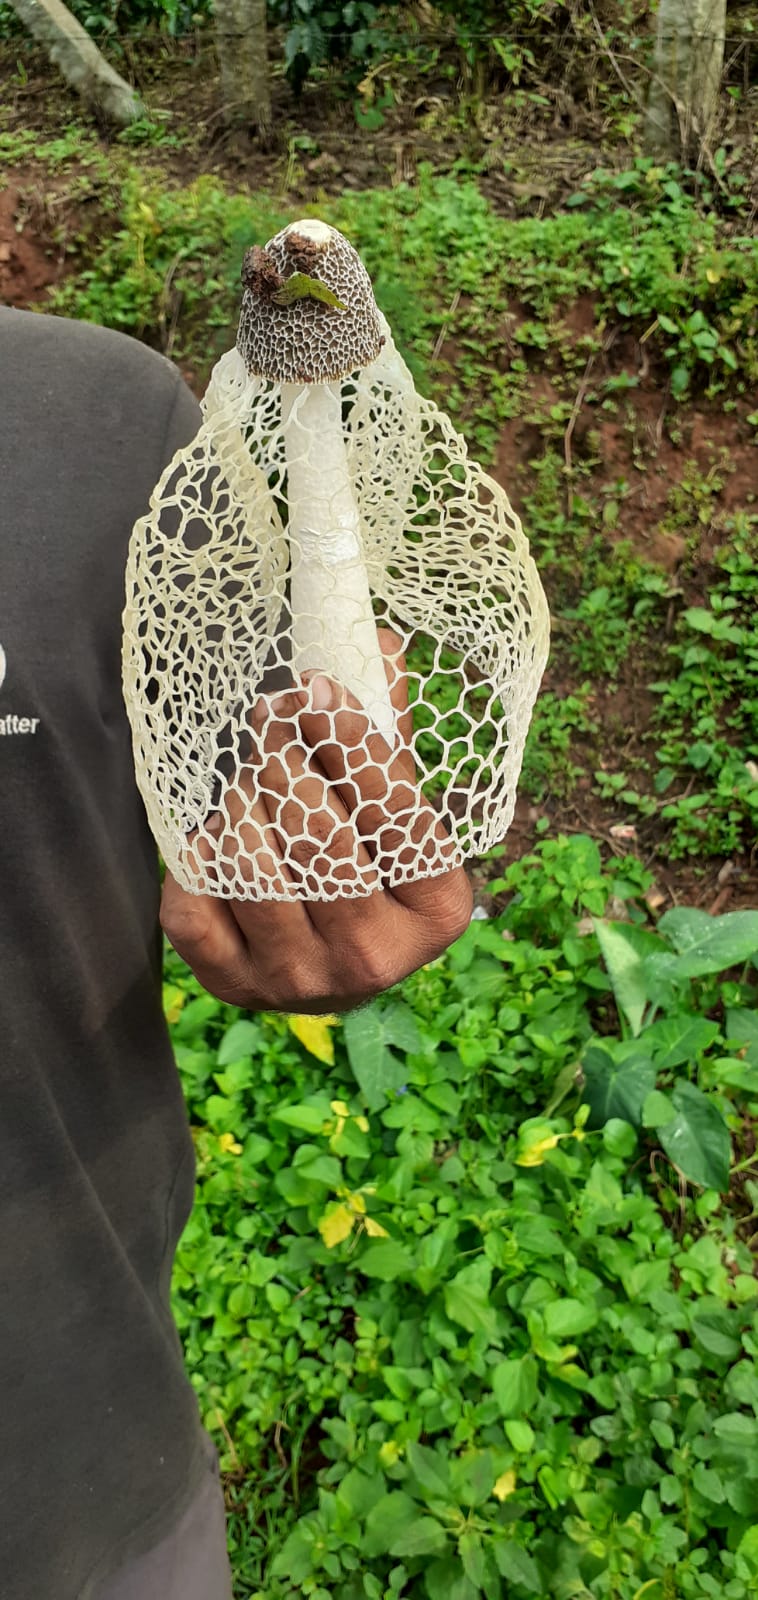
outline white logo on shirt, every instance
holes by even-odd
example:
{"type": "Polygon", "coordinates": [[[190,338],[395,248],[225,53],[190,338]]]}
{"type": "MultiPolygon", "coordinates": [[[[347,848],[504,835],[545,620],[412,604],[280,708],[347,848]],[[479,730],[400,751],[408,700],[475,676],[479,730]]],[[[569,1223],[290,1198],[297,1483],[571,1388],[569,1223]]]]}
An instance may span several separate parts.
{"type": "MultiPolygon", "coordinates": [[[[36,734],[39,725],[40,719],[36,717],[21,716],[14,714],[9,714],[4,717],[0,716],[0,736],[36,734]]],[[[5,651],[0,644],[0,688],[1,690],[6,676],[7,666],[7,659],[5,651]]]]}

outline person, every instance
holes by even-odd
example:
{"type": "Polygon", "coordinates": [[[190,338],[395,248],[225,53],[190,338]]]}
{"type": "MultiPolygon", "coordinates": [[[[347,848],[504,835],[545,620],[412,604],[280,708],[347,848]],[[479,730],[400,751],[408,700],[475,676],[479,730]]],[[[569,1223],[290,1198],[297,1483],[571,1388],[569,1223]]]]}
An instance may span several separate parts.
{"type": "MultiPolygon", "coordinates": [[[[173,1255],[193,1199],[193,1154],[187,1119],[160,1006],[159,867],[133,774],[130,735],[120,689],[120,641],[125,557],[130,532],[166,462],[197,430],[200,410],[175,368],[164,358],[115,331],[0,307],[0,482],[3,486],[0,573],[0,1368],[2,1387],[0,1474],[0,1596],[8,1600],[226,1600],[231,1593],[217,1461],[186,1374],[168,1300],[173,1255]]],[[[464,872],[457,869],[413,886],[326,905],[237,903],[188,895],[168,877],[162,894],[162,927],[206,989],[241,1007],[323,1011],[353,1007],[440,953],[468,924],[472,901],[464,872]]]]}

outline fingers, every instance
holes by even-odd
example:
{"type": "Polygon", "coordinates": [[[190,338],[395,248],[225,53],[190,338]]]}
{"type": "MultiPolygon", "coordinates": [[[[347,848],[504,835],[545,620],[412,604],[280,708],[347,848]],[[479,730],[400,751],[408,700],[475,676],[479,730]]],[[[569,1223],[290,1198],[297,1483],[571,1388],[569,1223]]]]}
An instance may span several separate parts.
{"type": "Polygon", "coordinates": [[[179,886],[171,873],[166,870],[161,898],[160,919],[164,933],[181,958],[189,965],[202,985],[220,998],[235,1003],[234,993],[244,981],[249,965],[246,942],[225,902],[208,896],[192,895],[179,886]]]}
{"type": "MultiPolygon", "coordinates": [[[[265,901],[267,916],[283,894],[292,904],[306,902],[305,921],[324,940],[361,948],[378,930],[379,897],[371,890],[389,889],[398,907],[413,913],[424,925],[432,916],[436,929],[420,928],[424,960],[440,934],[442,947],[468,923],[470,894],[464,874],[456,872],[459,850],[417,788],[413,756],[405,744],[390,748],[354,698],[318,673],[302,686],[258,701],[252,715],[255,749],[225,793],[223,806],[190,841],[188,864],[232,896],[250,889],[256,898],[237,902],[237,921],[250,938],[257,934],[253,911],[256,901],[265,901]],[[356,884],[365,893],[335,902],[321,900],[325,885],[356,884]],[[427,876],[418,885],[404,883],[408,871],[421,864],[427,876]]],[[[379,631],[392,702],[407,739],[410,735],[407,681],[400,637],[389,630],[379,631]]],[[[380,937],[392,943],[401,933],[383,919],[380,937]]]]}
{"type": "MultiPolygon", "coordinates": [[[[197,865],[233,891],[237,881],[254,888],[257,898],[224,900],[188,895],[167,873],[162,909],[163,929],[204,986],[224,1000],[247,1007],[316,1012],[349,1009],[389,987],[442,952],[469,924],[472,899],[465,873],[453,865],[455,847],[416,788],[414,763],[408,747],[389,748],[356,702],[323,679],[258,704],[253,714],[256,749],[227,791],[223,806],[188,843],[197,865]],[[324,881],[341,875],[377,885],[374,893],[333,901],[271,900],[268,893],[323,893],[324,881]],[[433,875],[410,884],[396,881],[420,855],[433,875]],[[373,835],[377,854],[373,861],[368,849],[373,835]]],[[[397,635],[382,636],[390,695],[405,742],[411,737],[406,678],[397,635]]]]}
{"type": "Polygon", "coordinates": [[[400,878],[421,855],[428,869],[442,870],[455,860],[455,845],[417,787],[412,753],[405,747],[392,750],[351,695],[319,674],[312,676],[305,691],[307,699],[298,716],[302,734],[352,816],[356,828],[372,850],[382,878],[400,878]]]}
{"type": "Polygon", "coordinates": [[[185,960],[203,987],[223,1001],[252,1010],[312,1011],[320,1013],[358,1002],[353,995],[335,993],[335,979],[327,951],[309,921],[303,903],[231,901],[186,893],[167,871],[164,882],[160,914],[163,931],[181,958],[185,960]]]}
{"type": "Polygon", "coordinates": [[[282,859],[278,837],[272,827],[264,804],[256,794],[252,774],[244,767],[238,774],[235,785],[229,786],[224,797],[223,807],[208,818],[202,831],[195,830],[189,837],[185,857],[186,868],[195,882],[206,882],[212,889],[224,884],[254,885],[258,897],[263,899],[285,893],[292,880],[282,859]]]}
{"type": "Polygon", "coordinates": [[[431,951],[423,961],[434,959],[458,939],[468,929],[473,910],[473,893],[466,873],[461,865],[451,866],[440,874],[409,882],[395,883],[391,890],[393,898],[425,928],[431,951]]]}
{"type": "MultiPolygon", "coordinates": [[[[357,793],[350,784],[343,793],[330,781],[333,776],[345,776],[344,760],[332,761],[331,773],[303,740],[304,725],[298,721],[307,702],[307,687],[278,695],[274,700],[259,699],[251,715],[259,753],[267,758],[258,765],[258,790],[287,860],[294,863],[296,881],[307,891],[318,894],[319,881],[349,882],[359,877],[365,889],[380,885],[378,874],[370,872],[370,854],[360,835],[375,833],[378,817],[367,818],[365,831],[355,813],[357,793]]],[[[392,704],[396,712],[402,737],[406,740],[412,736],[412,714],[408,707],[408,688],[401,638],[387,628],[378,631],[392,704]]],[[[395,771],[409,781],[395,796],[396,807],[413,805],[415,768],[409,752],[404,752],[395,771]]],[[[384,798],[387,788],[385,778],[377,772],[374,788],[377,800],[384,798]]],[[[359,731],[361,738],[371,725],[363,713],[359,731]]],[[[386,841],[391,851],[395,836],[386,841]]],[[[377,734],[382,751],[388,749],[377,734]]],[[[332,754],[342,756],[339,746],[332,754]]],[[[334,689],[336,699],[342,692],[334,689]]]]}
{"type": "Polygon", "coordinates": [[[289,865],[291,879],[307,893],[318,894],[324,882],[345,883],[361,880],[366,890],[379,886],[379,877],[371,867],[371,857],[356,831],[348,810],[312,753],[304,748],[296,718],[300,708],[300,697],[296,692],[280,695],[270,704],[259,702],[253,713],[253,724],[257,735],[260,764],[255,766],[250,777],[289,865]]]}

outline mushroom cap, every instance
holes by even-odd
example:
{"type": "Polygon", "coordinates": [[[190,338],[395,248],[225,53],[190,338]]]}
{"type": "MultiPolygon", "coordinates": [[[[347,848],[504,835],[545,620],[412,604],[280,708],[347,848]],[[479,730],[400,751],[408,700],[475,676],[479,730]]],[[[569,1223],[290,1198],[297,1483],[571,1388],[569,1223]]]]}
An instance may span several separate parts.
{"type": "Polygon", "coordinates": [[[237,347],[249,373],[283,383],[330,383],[366,366],[377,357],[384,341],[370,278],[356,250],[337,230],[313,218],[291,224],[261,248],[254,247],[246,252],[242,269],[243,292],[237,347]],[[307,296],[278,304],[276,296],[295,273],[323,282],[341,304],[341,308],[307,296]]]}

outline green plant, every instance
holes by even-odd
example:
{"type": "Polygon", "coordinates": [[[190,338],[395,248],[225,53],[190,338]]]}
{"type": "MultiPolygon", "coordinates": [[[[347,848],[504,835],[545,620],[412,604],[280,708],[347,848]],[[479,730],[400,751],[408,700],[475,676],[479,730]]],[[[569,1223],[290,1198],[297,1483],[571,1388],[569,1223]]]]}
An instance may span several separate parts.
{"type": "Polygon", "coordinates": [[[275,231],[286,219],[269,197],[229,196],[216,179],[203,176],[184,190],[173,190],[127,164],[119,175],[118,224],[104,240],[98,262],[67,280],[54,296],[54,307],[59,311],[112,326],[170,350],[178,356],[192,355],[206,363],[222,330],[229,330],[238,289],[228,263],[234,250],[237,276],[244,245],[275,231]]]}
{"type": "Polygon", "coordinates": [[[672,825],[671,852],[678,857],[690,852],[727,853],[739,847],[744,833],[754,834],[758,820],[758,780],[748,757],[758,741],[757,646],[754,625],[758,591],[756,571],[756,517],[743,517],[733,528],[731,541],[717,554],[715,576],[706,605],[685,608],[680,620],[678,636],[666,651],[670,674],[650,686],[661,696],[657,719],[659,770],[654,781],[657,794],[668,795],[660,816],[672,825]],[[676,799],[668,791],[684,777],[686,790],[676,799]]]}
{"type": "Polygon", "coordinates": [[[720,1196],[729,1131],[739,1140],[745,1113],[758,1106],[756,916],[714,919],[679,911],[651,931],[641,899],[650,880],[633,858],[603,869],[594,843],[582,837],[546,841],[496,886],[512,898],[502,917],[474,924],[450,953],[347,1020],[244,1016],[204,995],[174,956],[168,958],[166,1004],[193,1124],[199,1165],[198,1201],[176,1261],[176,1309],[194,1385],[229,1472],[237,1592],[261,1600],[378,1600],[546,1594],[636,1600],[641,1591],[747,1600],[752,1591],[758,1474],[754,1437],[758,1390],[753,1368],[758,1309],[750,1254],[720,1196]],[[633,922],[604,921],[610,897],[627,903],[633,922]],[[695,1185],[677,1195],[673,1160],[695,1185]]]}
{"type": "Polygon", "coordinates": [[[54,172],[66,167],[71,163],[94,171],[94,176],[105,177],[108,172],[108,161],[96,138],[88,131],[73,122],[54,138],[40,138],[36,130],[18,129],[11,132],[0,133],[0,155],[9,166],[27,161],[31,156],[46,168],[54,172]]]}
{"type": "MultiPolygon", "coordinates": [[[[287,75],[297,94],[310,73],[316,68],[339,61],[347,65],[351,75],[357,81],[375,56],[380,55],[391,46],[392,34],[385,25],[392,7],[384,4],[379,20],[376,15],[377,8],[367,0],[269,0],[269,9],[273,18],[285,24],[284,57],[287,75]]],[[[370,122],[367,126],[379,126],[370,122]]]]}
{"type": "Polygon", "coordinates": [[[526,744],[521,780],[522,788],[536,799],[563,796],[570,792],[582,769],[572,760],[571,751],[576,737],[596,733],[597,725],[588,712],[592,686],[585,682],[575,694],[557,694],[550,690],[543,690],[536,703],[526,744]]]}

